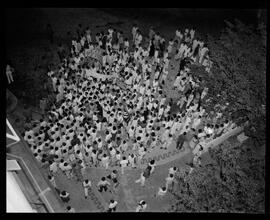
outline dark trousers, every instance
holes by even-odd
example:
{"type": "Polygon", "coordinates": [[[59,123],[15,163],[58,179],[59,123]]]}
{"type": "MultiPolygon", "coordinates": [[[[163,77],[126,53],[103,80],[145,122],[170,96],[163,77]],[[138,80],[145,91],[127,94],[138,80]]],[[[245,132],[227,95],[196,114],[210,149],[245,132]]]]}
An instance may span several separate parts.
{"type": "Polygon", "coordinates": [[[108,188],[107,188],[106,184],[105,186],[100,186],[98,190],[99,192],[103,192],[103,188],[105,192],[106,192],[108,188]]]}
{"type": "Polygon", "coordinates": [[[182,141],[177,141],[176,146],[177,149],[180,150],[182,149],[183,145],[184,142],[182,141]]]}
{"type": "Polygon", "coordinates": [[[112,208],[110,208],[109,207],[108,212],[116,211],[116,207],[112,208]]]}
{"type": "Polygon", "coordinates": [[[62,201],[66,203],[69,202],[70,198],[69,196],[67,197],[61,197],[62,201]]]}

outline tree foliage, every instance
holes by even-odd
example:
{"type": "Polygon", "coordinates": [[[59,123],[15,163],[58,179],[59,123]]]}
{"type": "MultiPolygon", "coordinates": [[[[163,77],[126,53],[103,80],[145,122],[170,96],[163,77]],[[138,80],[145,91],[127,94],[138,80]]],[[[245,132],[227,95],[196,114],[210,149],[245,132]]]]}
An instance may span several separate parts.
{"type": "Polygon", "coordinates": [[[265,121],[266,89],[266,43],[264,42],[265,36],[265,32],[254,27],[245,25],[236,19],[234,24],[226,21],[226,27],[221,34],[220,39],[215,39],[209,35],[207,42],[210,52],[210,59],[213,63],[210,75],[204,71],[203,67],[195,65],[191,66],[191,70],[194,75],[203,79],[203,84],[209,88],[208,94],[203,103],[207,110],[213,110],[220,111],[229,118],[233,118],[236,123],[242,124],[248,120],[247,133],[251,136],[256,136],[259,140],[264,141],[265,121]],[[218,103],[219,109],[216,109],[218,103]]]}
{"type": "Polygon", "coordinates": [[[264,213],[264,160],[253,149],[252,142],[246,142],[247,144],[242,145],[234,141],[233,144],[226,140],[223,144],[209,152],[210,158],[211,159],[208,163],[204,160],[201,167],[197,168],[190,174],[187,172],[181,174],[178,178],[178,185],[173,192],[172,192],[176,199],[171,211],[186,212],[226,212],[233,213],[237,212],[250,213],[264,213]]]}

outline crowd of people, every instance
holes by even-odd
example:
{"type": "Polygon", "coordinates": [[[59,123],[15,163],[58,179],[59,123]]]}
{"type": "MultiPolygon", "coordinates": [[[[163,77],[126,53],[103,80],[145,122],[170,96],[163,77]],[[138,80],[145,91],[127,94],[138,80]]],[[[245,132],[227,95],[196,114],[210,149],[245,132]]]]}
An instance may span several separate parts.
{"type": "MultiPolygon", "coordinates": [[[[79,30],[77,39],[72,40],[72,47],[67,56],[62,50],[58,52],[61,63],[60,68],[56,71],[50,71],[47,75],[51,78],[55,97],[55,102],[35,127],[25,131],[24,138],[28,143],[36,159],[43,165],[49,164],[50,176],[55,176],[60,170],[69,178],[75,178],[83,183],[87,167],[101,167],[105,169],[121,167],[121,174],[124,174],[126,167],[136,168],[147,153],[151,152],[154,148],[169,149],[175,141],[177,148],[190,147],[194,154],[194,164],[199,166],[201,153],[207,142],[225,133],[236,125],[227,119],[222,118],[222,114],[219,114],[215,122],[207,121],[206,114],[201,102],[207,95],[208,88],[200,88],[198,79],[195,79],[190,71],[190,64],[203,65],[209,73],[211,69],[208,46],[200,40],[195,39],[195,33],[194,29],[176,30],[174,39],[170,39],[167,46],[165,38],[152,27],[150,28],[149,35],[144,37],[138,27],[134,25],[132,29],[132,40],[124,37],[123,32],[110,27],[106,33],[101,32],[93,36],[89,28],[79,30]],[[180,93],[177,103],[167,96],[165,88],[169,74],[169,65],[171,60],[175,60],[179,66],[172,86],[180,93]]],[[[160,188],[158,195],[163,195],[171,184],[171,180],[174,176],[171,170],[164,187],[160,188]]],[[[154,171],[155,161],[150,161],[148,167],[150,174],[154,171]]],[[[144,171],[137,183],[144,185],[146,175],[144,171]]],[[[107,188],[100,182],[98,188],[101,192],[107,188]]],[[[116,206],[116,201],[112,201],[111,212],[116,206]]],[[[117,182],[112,173],[110,178],[117,182]]],[[[145,200],[144,203],[140,206],[145,208],[145,200]]],[[[107,181],[105,176],[101,181],[107,181]]],[[[85,183],[89,188],[89,183],[85,183]]]]}

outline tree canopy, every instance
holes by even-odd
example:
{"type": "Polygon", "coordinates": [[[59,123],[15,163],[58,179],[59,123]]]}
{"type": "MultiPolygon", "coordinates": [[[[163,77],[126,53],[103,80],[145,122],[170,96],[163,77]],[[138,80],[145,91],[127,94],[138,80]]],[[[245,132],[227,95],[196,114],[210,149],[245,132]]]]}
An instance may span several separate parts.
{"type": "Polygon", "coordinates": [[[214,111],[219,111],[229,118],[241,125],[248,121],[248,126],[246,126],[246,132],[249,136],[256,137],[262,145],[265,138],[264,134],[265,128],[266,81],[266,47],[264,31],[256,29],[255,27],[246,25],[236,19],[234,24],[226,21],[226,27],[222,32],[220,38],[216,39],[209,35],[207,39],[207,43],[210,53],[210,60],[213,62],[210,74],[205,71],[203,66],[192,65],[191,69],[193,76],[202,78],[202,84],[208,88],[208,94],[203,102],[207,112],[214,111]]]}
{"type": "Polygon", "coordinates": [[[191,174],[188,174],[188,168],[177,177],[178,181],[177,188],[172,192],[176,199],[175,203],[172,207],[172,211],[189,212],[233,212],[260,213],[264,212],[264,194],[265,190],[264,183],[264,169],[265,161],[264,154],[265,140],[265,133],[266,119],[265,115],[266,95],[266,47],[265,36],[266,32],[253,26],[247,26],[236,19],[235,23],[226,22],[226,27],[223,31],[218,39],[208,36],[207,43],[210,53],[210,59],[213,63],[210,73],[206,72],[203,66],[195,64],[191,64],[191,73],[196,78],[200,78],[202,86],[209,88],[207,96],[202,100],[202,104],[207,112],[220,112],[227,118],[232,120],[238,124],[244,126],[246,135],[252,138],[242,144],[235,140],[231,141],[228,140],[215,148],[210,150],[204,156],[208,155],[209,159],[207,163],[203,162],[201,167],[196,167],[191,174]],[[255,147],[255,143],[259,143],[259,147],[255,147]]]}
{"type": "Polygon", "coordinates": [[[250,213],[264,213],[264,196],[265,184],[264,179],[265,175],[264,170],[264,159],[262,159],[262,155],[258,154],[252,147],[252,142],[248,141],[242,145],[234,140],[229,142],[228,140],[214,149],[210,150],[208,154],[209,158],[203,160],[202,166],[197,168],[190,174],[187,172],[182,172],[177,178],[178,182],[177,187],[172,193],[176,199],[171,211],[188,212],[226,212],[233,213],[237,212],[250,213]]]}

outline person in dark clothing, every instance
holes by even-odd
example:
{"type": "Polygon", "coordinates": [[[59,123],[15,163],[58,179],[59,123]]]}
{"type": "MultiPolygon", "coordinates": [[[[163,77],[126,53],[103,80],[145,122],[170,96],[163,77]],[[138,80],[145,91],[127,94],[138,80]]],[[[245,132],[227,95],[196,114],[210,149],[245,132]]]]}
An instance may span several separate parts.
{"type": "Polygon", "coordinates": [[[186,63],[185,62],[185,58],[180,61],[179,74],[182,69],[183,71],[186,63]]]}
{"type": "Polygon", "coordinates": [[[107,36],[105,35],[103,35],[102,40],[102,44],[101,48],[105,50],[106,48],[107,36]]]}
{"type": "Polygon", "coordinates": [[[153,40],[152,38],[151,43],[149,54],[149,57],[153,57],[155,52],[154,39],[153,40]]]}
{"type": "Polygon", "coordinates": [[[198,103],[197,109],[195,110],[200,111],[201,103],[201,98],[199,98],[198,103]]]}
{"type": "Polygon", "coordinates": [[[62,201],[66,203],[69,202],[70,198],[69,193],[65,191],[62,191],[60,194],[60,199],[61,197],[62,201]]]}
{"type": "Polygon", "coordinates": [[[98,115],[100,118],[103,118],[103,109],[99,102],[97,100],[96,104],[98,115]]]}
{"type": "Polygon", "coordinates": [[[106,177],[111,180],[112,180],[112,181],[114,185],[113,184],[114,190],[119,184],[118,178],[118,174],[117,170],[113,170],[111,174],[106,177]]]}
{"type": "Polygon", "coordinates": [[[112,35],[112,43],[111,41],[112,45],[118,44],[117,32],[114,28],[114,31],[112,35]]]}
{"type": "Polygon", "coordinates": [[[186,132],[184,132],[184,133],[178,136],[176,144],[176,148],[179,150],[181,150],[185,141],[186,141],[186,132]]]}
{"type": "Polygon", "coordinates": [[[143,113],[144,119],[144,123],[146,123],[148,115],[149,115],[149,110],[147,108],[143,113]]]}
{"type": "Polygon", "coordinates": [[[160,52],[159,55],[161,59],[164,55],[166,42],[164,40],[161,44],[160,42],[160,52]]]}
{"type": "Polygon", "coordinates": [[[142,172],[139,179],[134,182],[137,183],[141,183],[141,186],[144,186],[145,184],[145,180],[149,178],[150,177],[150,173],[151,167],[148,165],[146,169],[142,172]]]}
{"type": "Polygon", "coordinates": [[[196,62],[198,62],[199,58],[199,51],[200,45],[198,44],[194,51],[193,56],[194,57],[196,57],[196,62]]]}

